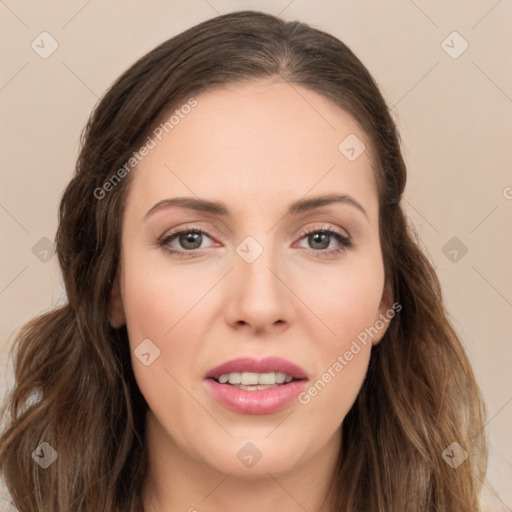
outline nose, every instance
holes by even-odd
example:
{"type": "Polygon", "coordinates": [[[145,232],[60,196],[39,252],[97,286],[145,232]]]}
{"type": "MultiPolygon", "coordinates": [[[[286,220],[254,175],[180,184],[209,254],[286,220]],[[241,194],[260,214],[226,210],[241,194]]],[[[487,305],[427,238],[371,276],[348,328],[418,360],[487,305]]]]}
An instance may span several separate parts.
{"type": "Polygon", "coordinates": [[[225,313],[226,322],[233,327],[238,328],[246,326],[256,333],[286,329],[292,320],[293,311],[291,298],[293,295],[288,287],[286,270],[282,260],[277,259],[275,252],[270,248],[264,248],[263,252],[253,261],[249,262],[235,253],[234,269],[230,274],[227,293],[228,297],[225,313]]]}

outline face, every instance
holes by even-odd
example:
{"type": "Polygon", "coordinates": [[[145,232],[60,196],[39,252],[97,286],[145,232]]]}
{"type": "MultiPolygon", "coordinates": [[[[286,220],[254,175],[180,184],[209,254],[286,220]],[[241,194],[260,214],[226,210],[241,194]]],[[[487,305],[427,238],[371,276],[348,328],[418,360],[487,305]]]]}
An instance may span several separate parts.
{"type": "Polygon", "coordinates": [[[133,173],[123,219],[121,264],[112,303],[111,322],[116,327],[126,322],[136,381],[149,406],[147,419],[148,433],[158,439],[158,448],[176,460],[201,462],[204,467],[250,479],[270,472],[276,476],[336,455],[339,445],[341,423],[357,396],[366,373],[372,345],[379,341],[388,325],[382,319],[391,305],[383,299],[384,275],[379,239],[378,200],[371,163],[370,140],[351,116],[324,97],[303,88],[276,80],[226,87],[196,95],[197,106],[181,110],[182,115],[146,155],[133,173]],[[217,210],[192,208],[166,200],[185,197],[215,203],[217,210]],[[340,196],[340,201],[306,202],[321,196],[340,196]]]}

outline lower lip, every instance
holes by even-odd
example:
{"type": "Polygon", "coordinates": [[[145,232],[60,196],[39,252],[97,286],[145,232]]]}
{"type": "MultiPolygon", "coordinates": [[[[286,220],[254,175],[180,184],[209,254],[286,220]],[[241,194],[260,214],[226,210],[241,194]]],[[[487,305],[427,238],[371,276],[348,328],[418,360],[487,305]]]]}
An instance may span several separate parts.
{"type": "Polygon", "coordinates": [[[238,388],[234,386],[219,383],[213,379],[207,379],[205,382],[207,388],[215,399],[227,408],[236,412],[246,414],[268,414],[276,412],[282,409],[295,399],[301,391],[305,388],[306,380],[298,380],[273,388],[251,391],[238,388]]]}

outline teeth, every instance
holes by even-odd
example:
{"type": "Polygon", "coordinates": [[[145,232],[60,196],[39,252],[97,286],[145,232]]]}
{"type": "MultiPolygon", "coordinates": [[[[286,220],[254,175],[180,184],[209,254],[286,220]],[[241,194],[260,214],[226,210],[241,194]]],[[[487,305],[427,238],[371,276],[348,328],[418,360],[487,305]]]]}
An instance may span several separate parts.
{"type": "Polygon", "coordinates": [[[243,372],[241,375],[241,384],[246,385],[257,385],[259,380],[259,374],[255,373],[243,372]]]}
{"type": "Polygon", "coordinates": [[[276,376],[275,372],[270,372],[268,373],[255,374],[253,375],[257,375],[257,383],[260,384],[276,384],[276,376]]]}
{"type": "Polygon", "coordinates": [[[285,373],[277,372],[276,373],[276,383],[281,384],[284,382],[285,382],[286,377],[287,377],[285,373]]]}
{"type": "Polygon", "coordinates": [[[277,384],[290,383],[293,379],[293,377],[284,373],[278,372],[257,373],[247,372],[234,372],[232,373],[220,375],[218,379],[219,383],[224,384],[228,383],[234,385],[238,385],[243,389],[247,386],[253,386],[249,389],[260,389],[260,385],[264,386],[264,388],[268,387],[272,387],[277,384]]]}
{"type": "Polygon", "coordinates": [[[256,390],[260,390],[274,388],[278,387],[278,385],[277,384],[271,385],[255,385],[247,386],[240,384],[236,386],[240,389],[249,390],[251,391],[256,390]]]}

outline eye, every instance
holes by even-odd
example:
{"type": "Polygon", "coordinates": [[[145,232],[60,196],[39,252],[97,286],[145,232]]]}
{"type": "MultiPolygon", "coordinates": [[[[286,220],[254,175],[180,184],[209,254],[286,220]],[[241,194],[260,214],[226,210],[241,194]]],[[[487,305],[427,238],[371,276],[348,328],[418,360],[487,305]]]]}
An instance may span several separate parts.
{"type": "MultiPolygon", "coordinates": [[[[193,258],[201,255],[201,249],[204,249],[203,243],[206,238],[212,240],[212,238],[207,232],[200,228],[195,226],[191,226],[167,234],[158,241],[158,245],[173,256],[175,255],[181,258],[193,258]]],[[[300,240],[306,239],[310,247],[306,248],[308,253],[319,258],[331,258],[353,246],[351,239],[332,229],[321,227],[313,227],[303,232],[300,240]],[[339,244],[332,247],[333,242],[339,244]]]]}
{"type": "Polygon", "coordinates": [[[163,238],[159,240],[158,245],[171,254],[175,254],[181,257],[190,257],[194,255],[194,251],[203,249],[202,244],[206,238],[212,239],[207,232],[197,227],[187,227],[187,228],[167,234],[163,238]],[[179,246],[172,245],[173,242],[179,246]]]}
{"type": "Polygon", "coordinates": [[[315,227],[307,230],[302,235],[301,240],[306,239],[307,243],[312,247],[308,252],[316,257],[323,258],[334,257],[338,254],[352,247],[353,243],[350,238],[343,235],[332,229],[315,227]],[[338,242],[339,245],[329,249],[331,242],[338,242]]]}

